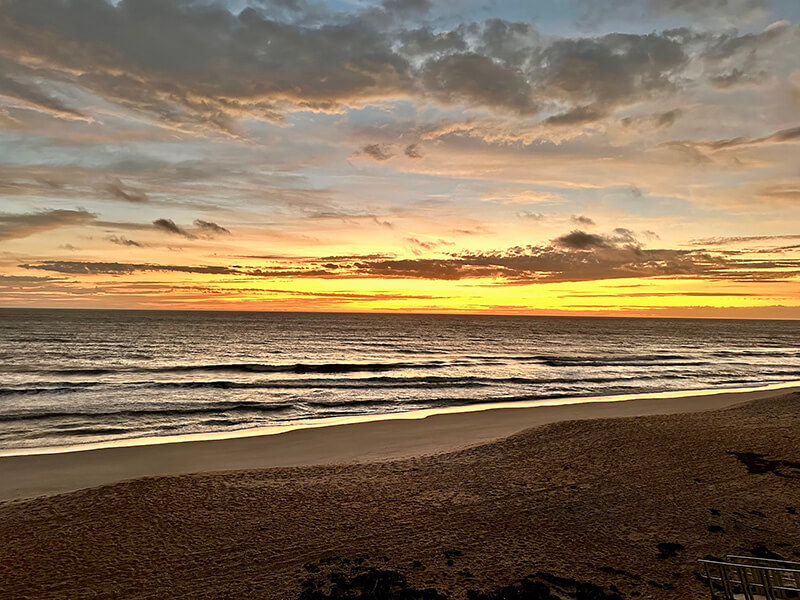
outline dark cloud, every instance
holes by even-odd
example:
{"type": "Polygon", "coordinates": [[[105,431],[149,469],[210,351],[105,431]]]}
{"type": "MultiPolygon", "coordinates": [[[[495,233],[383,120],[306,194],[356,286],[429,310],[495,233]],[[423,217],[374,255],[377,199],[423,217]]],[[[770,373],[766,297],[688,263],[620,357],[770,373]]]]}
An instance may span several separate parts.
{"type": "MultiPolygon", "coordinates": [[[[613,235],[608,238],[614,243],[634,244],[638,244],[638,241],[633,231],[626,228],[615,228],[613,231],[613,235]]],[[[653,232],[650,232],[651,235],[653,232]]]]}
{"type": "MultiPolygon", "coordinates": [[[[39,85],[31,81],[25,81],[20,78],[16,79],[0,74],[0,95],[17,99],[30,108],[53,115],[60,118],[88,120],[82,113],[65,105],[61,101],[45,92],[39,85]]],[[[0,59],[0,66],[5,69],[14,68],[7,61],[0,59]]]]}
{"type": "Polygon", "coordinates": [[[457,52],[463,52],[467,50],[468,46],[460,31],[433,32],[428,29],[417,29],[399,33],[399,38],[402,44],[403,53],[409,55],[422,55],[445,54],[457,52]]]}
{"type": "Polygon", "coordinates": [[[44,277],[36,276],[18,276],[0,275],[0,282],[7,285],[39,283],[43,283],[55,281],[63,281],[64,278],[43,276],[44,277]]]}
{"type": "Polygon", "coordinates": [[[387,11],[396,14],[405,15],[417,13],[424,13],[429,12],[433,5],[431,0],[384,0],[382,7],[387,11]]]}
{"type": "Polygon", "coordinates": [[[683,109],[674,109],[672,110],[653,114],[646,116],[630,117],[624,117],[620,119],[620,123],[626,127],[635,126],[638,130],[649,129],[655,130],[666,129],[670,127],[683,115],[683,109]]]}
{"type": "Polygon", "coordinates": [[[149,200],[147,194],[141,191],[129,187],[122,183],[119,179],[115,179],[106,186],[107,191],[116,199],[132,203],[147,203],[149,200]]]}
{"type": "Polygon", "coordinates": [[[454,246],[453,242],[442,239],[432,240],[421,240],[415,237],[404,238],[414,249],[415,253],[419,250],[426,250],[430,251],[443,246],[454,246]]]}
{"type": "Polygon", "coordinates": [[[118,221],[113,221],[97,220],[91,223],[94,226],[106,229],[119,229],[131,231],[151,231],[154,225],[152,224],[118,221]]]}
{"type": "Polygon", "coordinates": [[[491,230],[483,226],[478,226],[471,228],[459,228],[451,230],[451,233],[459,235],[467,235],[471,236],[476,235],[484,235],[492,232],[491,230]]]}
{"type": "Polygon", "coordinates": [[[365,146],[361,149],[360,153],[378,161],[385,161],[389,159],[394,155],[389,147],[381,144],[370,144],[365,146]]]}
{"type": "Polygon", "coordinates": [[[559,237],[554,240],[554,244],[559,247],[575,250],[586,250],[596,248],[607,248],[610,244],[609,240],[604,236],[597,234],[593,234],[578,230],[576,230],[559,237]]]}
{"type": "Polygon", "coordinates": [[[746,84],[758,84],[765,80],[768,76],[767,71],[760,71],[756,73],[749,73],[740,68],[736,67],[729,70],[710,76],[709,81],[716,87],[722,89],[730,88],[737,85],[746,84]]]}
{"type": "MultiPolygon", "coordinates": [[[[737,86],[759,84],[776,75],[776,70],[781,63],[781,56],[773,51],[782,43],[791,39],[788,33],[797,31],[797,27],[784,22],[777,22],[758,33],[739,35],[735,34],[723,34],[711,37],[695,35],[695,39],[704,37],[705,44],[699,53],[707,73],[709,82],[716,87],[723,90],[737,86]]],[[[793,47],[785,50],[789,55],[796,54],[797,50],[793,43],[793,47]]]]}
{"type": "Polygon", "coordinates": [[[590,218],[586,216],[582,215],[571,215],[571,221],[577,224],[585,226],[594,226],[595,222],[590,218]]]}
{"type": "Polygon", "coordinates": [[[800,126],[783,129],[767,135],[753,138],[741,137],[713,140],[678,140],[665,143],[664,146],[686,151],[691,150],[703,154],[739,148],[785,143],[795,143],[800,142],[800,126]]]}
{"type": "Polygon", "coordinates": [[[656,118],[656,126],[659,128],[667,128],[672,126],[675,122],[683,113],[682,109],[675,109],[659,114],[656,118]]]}
{"type": "Polygon", "coordinates": [[[128,239],[124,237],[115,235],[110,236],[106,237],[107,240],[115,244],[123,246],[132,247],[141,247],[145,246],[141,243],[133,240],[128,239]]]}
{"type": "Polygon", "coordinates": [[[395,226],[393,222],[387,220],[381,219],[376,216],[372,216],[371,219],[375,224],[386,228],[393,229],[395,226]]]}
{"type": "Polygon", "coordinates": [[[546,214],[529,211],[521,211],[517,213],[518,217],[525,219],[529,219],[535,221],[541,221],[546,219],[546,214]]]}
{"type": "Polygon", "coordinates": [[[208,235],[229,235],[232,233],[228,229],[216,223],[199,219],[196,219],[193,224],[202,232],[208,235]]]}
{"type": "Polygon", "coordinates": [[[547,118],[545,122],[551,125],[565,125],[563,126],[578,125],[595,121],[605,117],[608,111],[605,107],[599,108],[593,108],[586,106],[580,106],[565,112],[547,118]]]}
{"type": "Polygon", "coordinates": [[[58,209],[33,213],[21,214],[0,213],[0,241],[23,238],[39,233],[66,226],[86,225],[95,220],[96,215],[81,209],[75,210],[58,209]]]}
{"type": "Polygon", "coordinates": [[[420,148],[418,143],[414,143],[406,146],[404,150],[404,155],[410,158],[417,159],[422,158],[423,155],[420,148]]]}
{"type": "Polygon", "coordinates": [[[717,237],[694,240],[690,243],[697,246],[708,246],[725,245],[746,242],[758,241],[787,240],[800,239],[800,234],[789,234],[787,235],[765,235],[743,236],[721,237],[717,237]]]}
{"type": "Polygon", "coordinates": [[[585,121],[592,117],[592,113],[599,116],[611,107],[640,100],[653,93],[674,88],[676,79],[689,59],[680,41],[667,34],[633,35],[615,33],[596,38],[557,40],[542,51],[536,71],[538,86],[545,93],[552,97],[569,101],[574,108],[561,116],[562,120],[585,121]]]}
{"type": "Polygon", "coordinates": [[[458,31],[464,36],[470,38],[477,36],[478,41],[475,45],[476,50],[481,54],[510,67],[518,67],[523,66],[530,62],[532,52],[540,48],[543,44],[542,36],[534,26],[528,23],[520,22],[510,22],[495,18],[487,21],[481,26],[472,24],[460,27],[458,31]]]}
{"type": "MultiPolygon", "coordinates": [[[[263,258],[269,262],[261,266],[195,266],[50,260],[19,266],[26,269],[36,269],[72,275],[87,274],[123,275],[138,272],[173,272],[227,275],[245,278],[270,279],[322,278],[331,279],[364,278],[396,278],[450,280],[477,278],[492,278],[499,284],[541,283],[633,278],[665,277],[764,283],[789,280],[800,275],[800,258],[753,258],[752,252],[731,250],[713,252],[706,250],[649,249],[644,247],[629,229],[618,228],[605,235],[574,231],[553,240],[550,244],[521,246],[490,252],[467,252],[449,253],[440,258],[399,258],[377,255],[306,258],[272,256],[263,258]]],[[[448,245],[445,240],[437,240],[434,245],[448,245]]]]}
{"type": "Polygon", "coordinates": [[[506,109],[525,115],[536,114],[539,110],[539,106],[532,96],[532,91],[524,73],[519,69],[498,64],[488,57],[473,53],[461,53],[433,59],[426,64],[422,74],[422,78],[426,91],[439,100],[449,103],[462,103],[487,106],[499,109],[506,109]]]}
{"type": "Polygon", "coordinates": [[[32,264],[20,264],[20,268],[41,270],[74,275],[82,274],[89,275],[105,274],[112,275],[131,274],[137,272],[172,272],[220,275],[243,274],[241,270],[236,268],[220,266],[196,266],[164,265],[140,263],[98,262],[48,260],[32,264]]]}
{"type": "Polygon", "coordinates": [[[367,261],[354,264],[358,271],[372,276],[454,280],[479,277],[496,278],[507,283],[558,282],[600,280],[619,278],[644,278],[651,277],[696,278],[710,280],[756,281],[763,282],[784,281],[800,274],[800,260],[792,259],[770,260],[752,260],[737,254],[665,249],[645,249],[633,238],[630,230],[619,228],[610,235],[605,236],[575,232],[556,238],[551,245],[517,247],[502,251],[486,253],[463,253],[440,259],[406,259],[367,261]]]}
{"type": "MultiPolygon", "coordinates": [[[[3,18],[0,22],[0,48],[5,56],[24,55],[46,69],[53,78],[70,81],[128,109],[151,114],[167,126],[186,131],[216,131],[240,137],[236,122],[242,116],[270,120],[282,120],[282,106],[327,110],[357,99],[383,96],[409,88],[410,70],[408,62],[391,50],[391,41],[376,28],[378,21],[357,18],[320,27],[307,27],[272,20],[252,7],[236,15],[216,4],[182,0],[125,0],[114,5],[98,0],[9,0],[3,3],[3,18]]],[[[16,67],[32,72],[20,62],[16,67]]]]}
{"type": "MultiPolygon", "coordinates": [[[[768,59],[752,59],[753,53],[782,38],[788,27],[774,26],[759,34],[705,34],[686,29],[641,35],[616,33],[597,37],[551,39],[540,35],[532,25],[497,20],[459,25],[449,31],[411,26],[429,8],[428,0],[391,0],[349,15],[329,13],[323,6],[298,0],[256,1],[236,15],[217,2],[132,0],[110,3],[99,0],[4,0],[0,28],[0,56],[6,56],[1,84],[12,95],[59,116],[84,117],[42,90],[50,83],[75,85],[133,112],[149,115],[166,128],[189,132],[217,132],[236,137],[245,136],[238,123],[244,119],[283,121],[288,110],[330,111],[375,100],[431,98],[443,103],[483,107],[498,112],[533,115],[546,110],[551,124],[579,124],[604,118],[616,108],[676,89],[699,75],[684,69],[695,57],[708,65],[702,77],[741,78],[771,68],[768,59]]],[[[756,0],[712,0],[713,10],[719,12],[756,0]]],[[[658,10],[687,11],[693,3],[676,2],[654,5],[658,10]]],[[[675,115],[665,116],[661,126],[669,126],[675,115]]]]}
{"type": "Polygon", "coordinates": [[[158,229],[167,233],[181,236],[188,239],[194,239],[197,237],[178,225],[170,219],[155,219],[152,224],[158,229]]]}

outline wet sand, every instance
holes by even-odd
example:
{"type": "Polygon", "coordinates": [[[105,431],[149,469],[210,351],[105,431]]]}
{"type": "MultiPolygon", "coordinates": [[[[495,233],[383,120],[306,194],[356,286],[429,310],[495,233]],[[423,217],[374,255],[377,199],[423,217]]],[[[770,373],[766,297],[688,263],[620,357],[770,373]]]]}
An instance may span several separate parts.
{"type": "MultiPolygon", "coordinates": [[[[440,600],[447,599],[544,598],[543,589],[562,597],[607,598],[704,598],[709,594],[698,580],[697,558],[731,552],[779,556],[798,560],[800,550],[800,393],[773,392],[741,405],[742,397],[704,397],[704,413],[693,400],[647,401],[443,415],[441,419],[378,424],[423,429],[381,442],[381,429],[368,433],[373,423],[322,430],[304,430],[283,436],[327,436],[332,464],[349,455],[330,441],[335,429],[343,446],[371,447],[371,457],[388,458],[394,453],[417,453],[403,460],[151,477],[66,494],[0,503],[0,598],[250,598],[316,600],[335,597],[440,600]],[[450,427],[462,432],[447,443],[473,444],[472,448],[424,456],[442,447],[424,437],[428,433],[446,434],[450,427]],[[555,421],[479,446],[479,436],[495,437],[548,418],[555,421]],[[474,435],[463,432],[486,420],[502,420],[474,435]],[[577,420],[563,421],[565,408],[578,412],[577,420]]],[[[273,437],[225,440],[224,444],[284,444],[273,437]]],[[[296,441],[297,449],[309,443],[309,461],[325,449],[325,442],[296,441]]],[[[155,452],[157,447],[112,449],[155,452]]],[[[198,449],[219,443],[202,441],[198,449]]],[[[160,453],[180,443],[158,447],[160,453]]]]}
{"type": "Polygon", "coordinates": [[[708,395],[687,394],[679,397],[604,402],[594,401],[560,405],[522,408],[493,408],[472,412],[448,412],[417,419],[396,418],[323,427],[311,427],[273,435],[109,448],[41,455],[0,457],[0,500],[55,494],[147,476],[359,462],[372,462],[448,452],[503,438],[531,427],[569,420],[625,417],[713,410],[749,400],[768,397],[782,392],[773,390],[759,391],[732,391],[708,395]]]}

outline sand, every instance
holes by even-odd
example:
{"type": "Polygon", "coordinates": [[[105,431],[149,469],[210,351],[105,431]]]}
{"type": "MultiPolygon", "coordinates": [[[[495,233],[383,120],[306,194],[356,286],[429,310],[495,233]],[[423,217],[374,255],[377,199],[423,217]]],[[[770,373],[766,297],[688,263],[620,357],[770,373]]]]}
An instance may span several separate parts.
{"type": "MultiPolygon", "coordinates": [[[[771,393],[741,405],[742,397],[704,397],[704,413],[689,399],[561,407],[468,413],[415,422],[396,422],[300,431],[280,436],[200,443],[193,448],[229,447],[233,457],[239,444],[288,453],[268,460],[289,461],[290,447],[305,448],[304,460],[342,461],[361,447],[384,459],[396,453],[433,452],[442,447],[424,438],[430,434],[452,436],[446,445],[473,443],[533,424],[578,416],[578,420],[551,422],[502,439],[455,451],[399,460],[145,478],[61,495],[0,503],[0,598],[243,598],[321,600],[325,598],[401,598],[405,600],[544,598],[542,590],[573,598],[581,588],[585,598],[707,598],[695,559],[733,552],[800,558],[800,393],[771,393]]],[[[183,450],[181,443],[162,446],[19,458],[84,463],[78,474],[106,460],[183,450]]],[[[29,462],[28,466],[54,468],[52,464],[29,462]]]]}
{"type": "Polygon", "coordinates": [[[52,454],[0,457],[0,500],[4,500],[62,493],[147,476],[279,467],[380,461],[449,452],[503,438],[531,427],[569,420],[625,417],[713,410],[750,400],[768,397],[781,392],[773,390],[731,391],[708,395],[687,394],[675,397],[570,404],[521,408],[493,408],[471,412],[449,412],[418,419],[399,418],[321,427],[311,427],[273,435],[109,448],[52,454]]]}

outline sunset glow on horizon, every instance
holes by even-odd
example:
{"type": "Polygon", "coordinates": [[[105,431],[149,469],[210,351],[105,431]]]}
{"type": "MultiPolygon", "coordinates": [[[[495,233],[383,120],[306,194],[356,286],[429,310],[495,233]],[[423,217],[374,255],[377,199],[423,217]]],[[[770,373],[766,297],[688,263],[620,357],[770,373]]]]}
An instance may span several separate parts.
{"type": "Polygon", "coordinates": [[[0,307],[460,313],[800,319],[800,4],[792,0],[727,0],[717,3],[689,3],[677,0],[540,2],[309,0],[121,0],[0,0],[0,307]]]}

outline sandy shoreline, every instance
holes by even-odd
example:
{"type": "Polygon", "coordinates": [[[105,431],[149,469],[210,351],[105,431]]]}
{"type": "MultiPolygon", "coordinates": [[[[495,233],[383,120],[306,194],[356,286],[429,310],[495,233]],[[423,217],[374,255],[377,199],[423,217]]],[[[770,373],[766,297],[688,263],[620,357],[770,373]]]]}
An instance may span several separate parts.
{"type": "MultiPolygon", "coordinates": [[[[61,461],[69,476],[119,458],[126,469],[135,458],[151,470],[173,450],[184,460],[190,448],[208,465],[212,448],[229,448],[218,461],[241,465],[243,451],[254,462],[296,462],[298,451],[309,461],[328,460],[336,464],[141,478],[60,495],[0,503],[0,598],[62,599],[257,598],[264,600],[321,600],[339,598],[402,598],[406,600],[495,600],[499,598],[591,598],[599,600],[707,598],[697,558],[735,554],[800,559],[800,393],[785,391],[755,394],[706,396],[703,400],[636,401],[449,415],[417,421],[376,423],[298,431],[291,435],[134,448],[22,458],[36,472],[29,460],[61,461]],[[462,445],[549,420],[559,420],[494,441],[447,453],[421,455],[446,443],[462,445]],[[376,457],[414,452],[414,458],[342,465],[349,451],[363,460],[365,447],[376,457]],[[262,443],[266,455],[256,460],[252,451],[262,443]],[[520,596],[520,588],[548,592],[520,596]]],[[[57,477],[56,463],[49,463],[48,477],[57,477]]]]}
{"type": "Polygon", "coordinates": [[[390,460],[448,452],[500,439],[529,428],[563,421],[687,413],[720,409],[748,401],[784,395],[800,388],[784,387],[779,389],[739,390],[714,393],[688,393],[679,397],[634,399],[621,401],[591,401],[551,406],[489,408],[485,410],[436,414],[417,419],[395,418],[292,430],[280,434],[105,448],[61,453],[0,457],[0,501],[63,493],[142,477],[294,466],[323,465],[390,460]]]}

